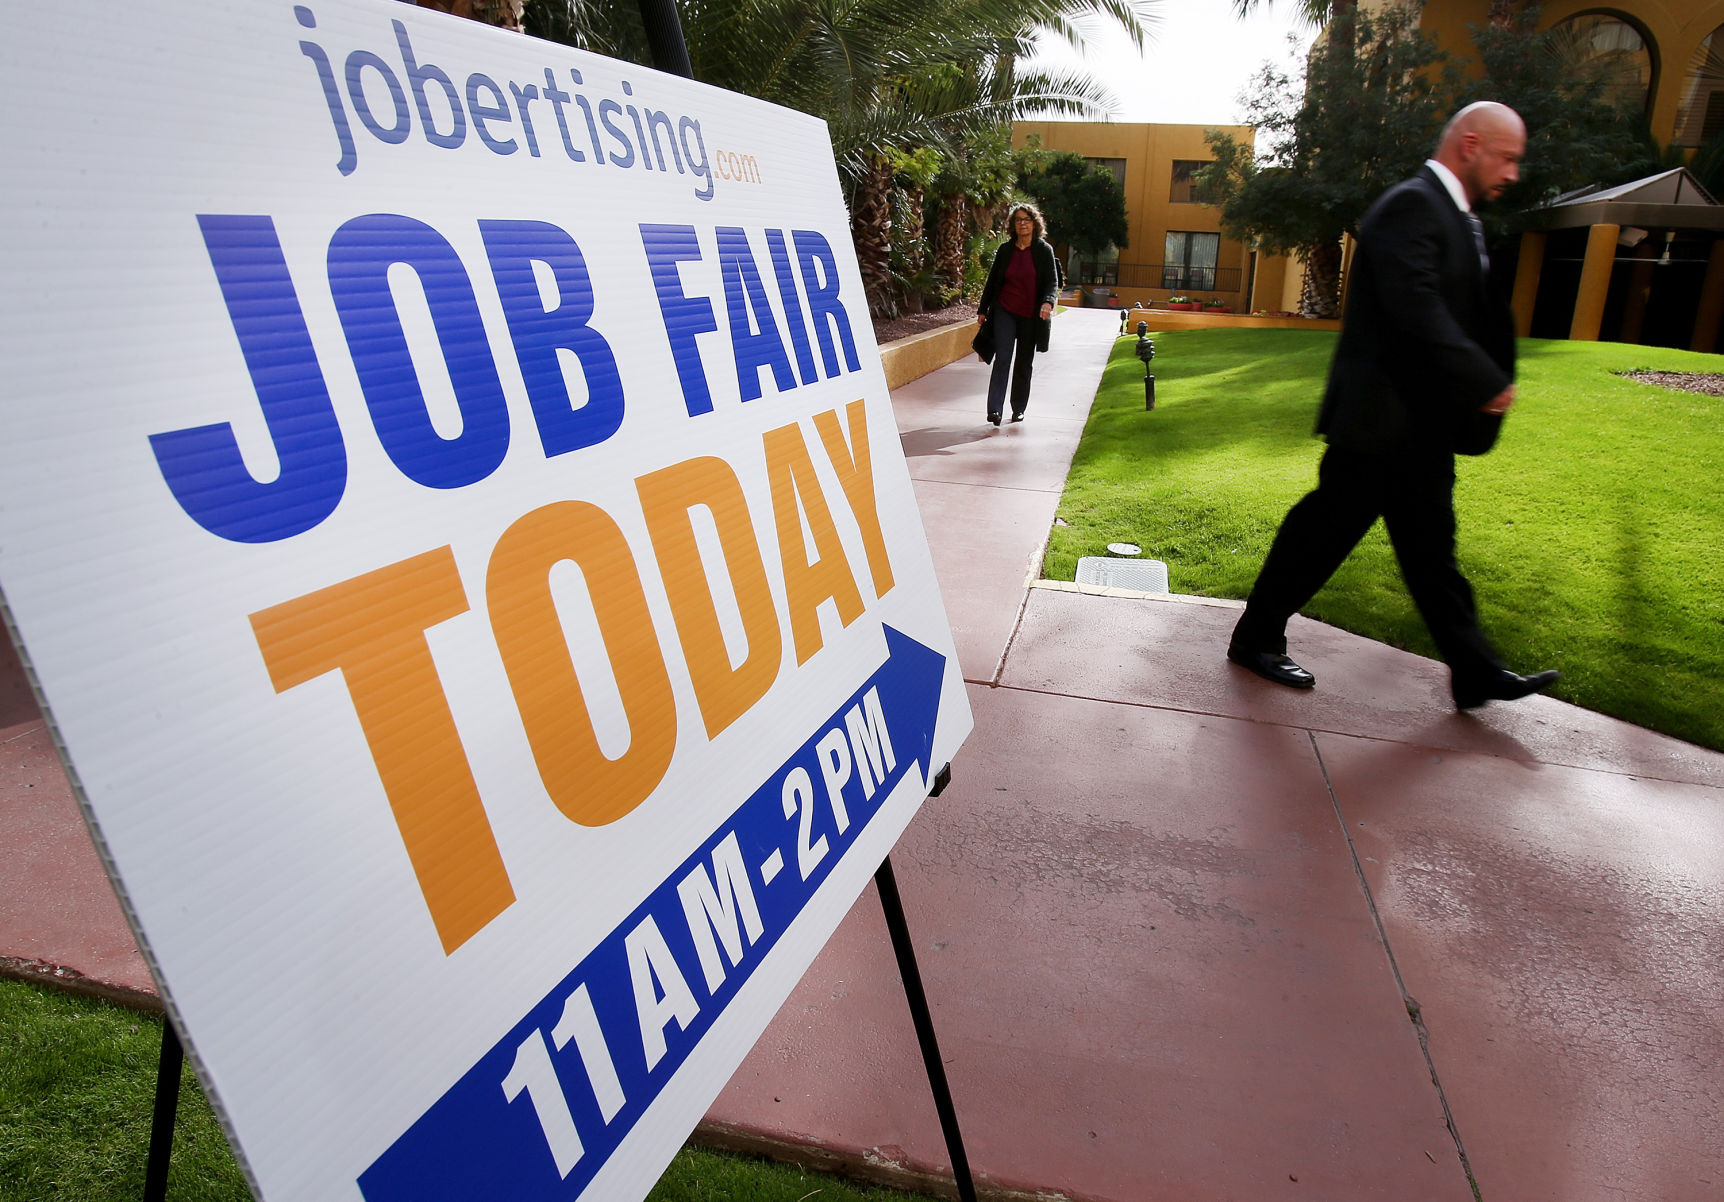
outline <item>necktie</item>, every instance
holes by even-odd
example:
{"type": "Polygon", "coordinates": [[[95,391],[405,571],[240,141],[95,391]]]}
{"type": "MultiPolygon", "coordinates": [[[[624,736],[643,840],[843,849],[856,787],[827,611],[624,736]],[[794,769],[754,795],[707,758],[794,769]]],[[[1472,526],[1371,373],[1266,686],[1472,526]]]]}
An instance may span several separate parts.
{"type": "Polygon", "coordinates": [[[1490,265],[1482,223],[1476,214],[1469,211],[1466,215],[1473,234],[1475,245],[1479,259],[1482,273],[1489,276],[1490,265]]]}

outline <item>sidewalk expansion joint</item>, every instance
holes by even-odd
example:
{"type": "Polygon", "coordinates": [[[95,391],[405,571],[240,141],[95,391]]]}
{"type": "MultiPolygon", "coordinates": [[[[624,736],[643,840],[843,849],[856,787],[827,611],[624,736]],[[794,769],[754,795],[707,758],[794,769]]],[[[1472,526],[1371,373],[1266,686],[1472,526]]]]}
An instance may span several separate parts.
{"type": "Polygon", "coordinates": [[[984,489],[990,492],[1011,492],[1058,498],[1064,494],[1064,479],[1056,486],[1046,486],[1042,487],[1020,484],[1005,484],[987,481],[949,479],[927,476],[912,477],[912,485],[929,484],[966,488],[984,489]]]}
{"type": "Polygon", "coordinates": [[[1388,961],[1394,980],[1414,1029],[1432,1084],[1442,1108],[1443,1115],[1475,1202],[1482,1202],[1482,1195],[1429,1047],[1429,1031],[1424,1021],[1421,1007],[1408,991],[1345,818],[1314,732],[1307,731],[1313,753],[1333,807],[1336,819],[1345,840],[1358,884],[1388,961]]]}
{"type": "Polygon", "coordinates": [[[1001,683],[1006,667],[1006,663],[1020,635],[1027,613],[1030,593],[1026,590],[1021,598],[1008,636],[993,669],[991,676],[986,683],[991,687],[1001,687],[1001,683]]]}

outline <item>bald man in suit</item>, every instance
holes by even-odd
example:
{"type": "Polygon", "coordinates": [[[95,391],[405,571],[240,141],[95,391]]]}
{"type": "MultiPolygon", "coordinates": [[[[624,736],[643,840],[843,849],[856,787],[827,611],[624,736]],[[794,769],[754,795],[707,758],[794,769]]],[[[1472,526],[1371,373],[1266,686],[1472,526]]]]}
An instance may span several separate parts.
{"type": "Polygon", "coordinates": [[[1454,456],[1488,451],[1514,398],[1515,335],[1509,308],[1489,291],[1485,240],[1473,209],[1515,183],[1526,140],[1524,124],[1512,108],[1483,101],[1455,113],[1422,170],[1380,197],[1363,219],[1349,280],[1344,322],[1316,426],[1329,442],[1320,465],[1318,486],[1289,511],[1271,547],[1229,644],[1229,660],[1267,679],[1296,689],[1313,687],[1315,676],[1287,656],[1286,624],[1326,582],[1379,516],[1383,518],[1406,584],[1450,671],[1452,698],[1458,710],[1526,696],[1555,682],[1555,670],[1522,676],[1508,670],[1477,624],[1472,590],[1455,561],[1454,456]]]}

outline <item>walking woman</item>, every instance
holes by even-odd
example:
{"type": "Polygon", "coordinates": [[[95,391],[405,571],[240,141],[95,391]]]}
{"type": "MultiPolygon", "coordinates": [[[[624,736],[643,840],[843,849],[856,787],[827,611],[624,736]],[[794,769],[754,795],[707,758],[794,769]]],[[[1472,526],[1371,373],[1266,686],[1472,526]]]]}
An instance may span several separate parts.
{"type": "Polygon", "coordinates": [[[1010,221],[1013,238],[998,248],[979,303],[977,349],[984,361],[993,361],[987,401],[987,420],[997,427],[1001,421],[1009,376],[1012,422],[1023,420],[1029,397],[1034,353],[1047,350],[1053,311],[1060,285],[1060,273],[1052,247],[1045,239],[1045,221],[1036,206],[1026,203],[1014,206],[1010,221]]]}

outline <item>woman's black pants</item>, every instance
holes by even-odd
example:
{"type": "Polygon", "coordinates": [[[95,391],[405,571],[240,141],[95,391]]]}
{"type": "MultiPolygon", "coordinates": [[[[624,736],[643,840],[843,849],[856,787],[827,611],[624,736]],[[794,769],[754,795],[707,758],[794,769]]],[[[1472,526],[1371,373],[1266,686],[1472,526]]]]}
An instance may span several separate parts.
{"type": "Polygon", "coordinates": [[[1036,323],[1033,319],[1016,316],[996,305],[989,321],[993,333],[995,350],[987,401],[988,418],[1001,412],[1006,395],[1009,373],[1011,409],[1015,415],[1022,415],[1027,407],[1033,369],[1033,356],[1035,352],[1036,323]]]}

